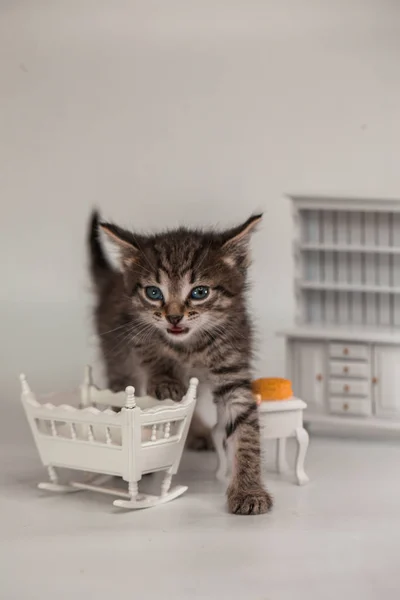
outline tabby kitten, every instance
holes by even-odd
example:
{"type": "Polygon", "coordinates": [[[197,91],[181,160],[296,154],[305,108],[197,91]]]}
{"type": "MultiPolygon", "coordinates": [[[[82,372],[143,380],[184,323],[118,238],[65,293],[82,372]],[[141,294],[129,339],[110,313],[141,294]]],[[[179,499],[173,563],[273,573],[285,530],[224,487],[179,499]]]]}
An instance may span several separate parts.
{"type": "Polygon", "coordinates": [[[196,370],[202,369],[212,387],[218,418],[214,438],[216,443],[233,445],[234,461],[232,476],[227,492],[229,511],[238,514],[258,514],[267,512],[272,506],[272,498],[262,486],[258,413],[251,391],[251,377],[252,332],[246,308],[245,295],[251,233],[262,215],[252,216],[240,226],[219,233],[181,228],[149,236],[134,234],[111,223],[99,223],[96,212],[92,218],[89,237],[92,276],[97,296],[95,319],[110,388],[118,392],[130,384],[135,385],[139,395],[147,393],[160,399],[169,398],[180,400],[185,393],[190,375],[196,370]]]}

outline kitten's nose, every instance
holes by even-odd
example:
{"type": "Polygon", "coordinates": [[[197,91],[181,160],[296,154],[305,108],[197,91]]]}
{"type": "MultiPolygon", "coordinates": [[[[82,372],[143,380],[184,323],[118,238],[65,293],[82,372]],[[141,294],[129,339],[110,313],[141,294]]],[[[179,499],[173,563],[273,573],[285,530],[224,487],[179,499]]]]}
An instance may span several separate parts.
{"type": "Polygon", "coordinates": [[[166,318],[173,326],[177,326],[180,321],[182,320],[183,316],[184,315],[167,315],[166,318]]]}

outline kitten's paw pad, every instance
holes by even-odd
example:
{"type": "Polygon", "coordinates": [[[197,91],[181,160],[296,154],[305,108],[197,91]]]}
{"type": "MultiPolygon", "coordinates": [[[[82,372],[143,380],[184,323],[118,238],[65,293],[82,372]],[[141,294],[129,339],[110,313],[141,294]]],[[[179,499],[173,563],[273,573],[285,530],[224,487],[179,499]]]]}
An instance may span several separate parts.
{"type": "Polygon", "coordinates": [[[188,449],[196,451],[210,451],[214,450],[214,444],[211,436],[211,432],[202,434],[193,434],[189,431],[187,440],[186,445],[188,449]]]}
{"type": "Polygon", "coordinates": [[[181,401],[186,392],[186,388],[179,383],[171,382],[156,384],[149,392],[150,395],[160,400],[171,399],[174,401],[179,402],[181,401]]]}
{"type": "Polygon", "coordinates": [[[272,498],[267,491],[260,487],[259,489],[245,492],[245,490],[229,489],[227,494],[228,498],[228,504],[229,512],[234,514],[251,515],[263,514],[269,512],[273,505],[273,501],[272,498]]]}

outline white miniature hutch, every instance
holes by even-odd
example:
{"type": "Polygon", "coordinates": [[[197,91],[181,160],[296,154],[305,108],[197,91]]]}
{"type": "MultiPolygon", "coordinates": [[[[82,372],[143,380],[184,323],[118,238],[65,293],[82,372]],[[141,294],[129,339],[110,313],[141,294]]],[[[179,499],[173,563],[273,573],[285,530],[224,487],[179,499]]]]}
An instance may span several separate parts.
{"type": "Polygon", "coordinates": [[[295,267],[296,325],[281,332],[287,340],[287,375],[291,378],[295,394],[306,401],[308,406],[304,418],[306,423],[376,427],[387,430],[400,430],[400,201],[355,199],[303,196],[291,196],[293,207],[295,231],[294,249],[295,267]]]}

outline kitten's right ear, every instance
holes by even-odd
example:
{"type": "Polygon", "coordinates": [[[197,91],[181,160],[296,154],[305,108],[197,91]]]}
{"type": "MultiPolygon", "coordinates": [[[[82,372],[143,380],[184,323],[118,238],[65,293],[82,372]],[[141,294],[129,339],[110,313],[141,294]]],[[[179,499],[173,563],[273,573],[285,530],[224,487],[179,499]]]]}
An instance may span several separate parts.
{"type": "Polygon", "coordinates": [[[115,269],[123,273],[126,270],[136,261],[139,250],[134,240],[134,236],[129,232],[111,223],[99,223],[99,233],[100,239],[108,260],[115,269]]]}
{"type": "Polygon", "coordinates": [[[228,266],[241,265],[248,268],[249,264],[249,246],[251,234],[262,219],[262,214],[257,214],[252,216],[239,226],[227,231],[223,234],[224,240],[222,248],[224,253],[223,260],[228,266]]]}

